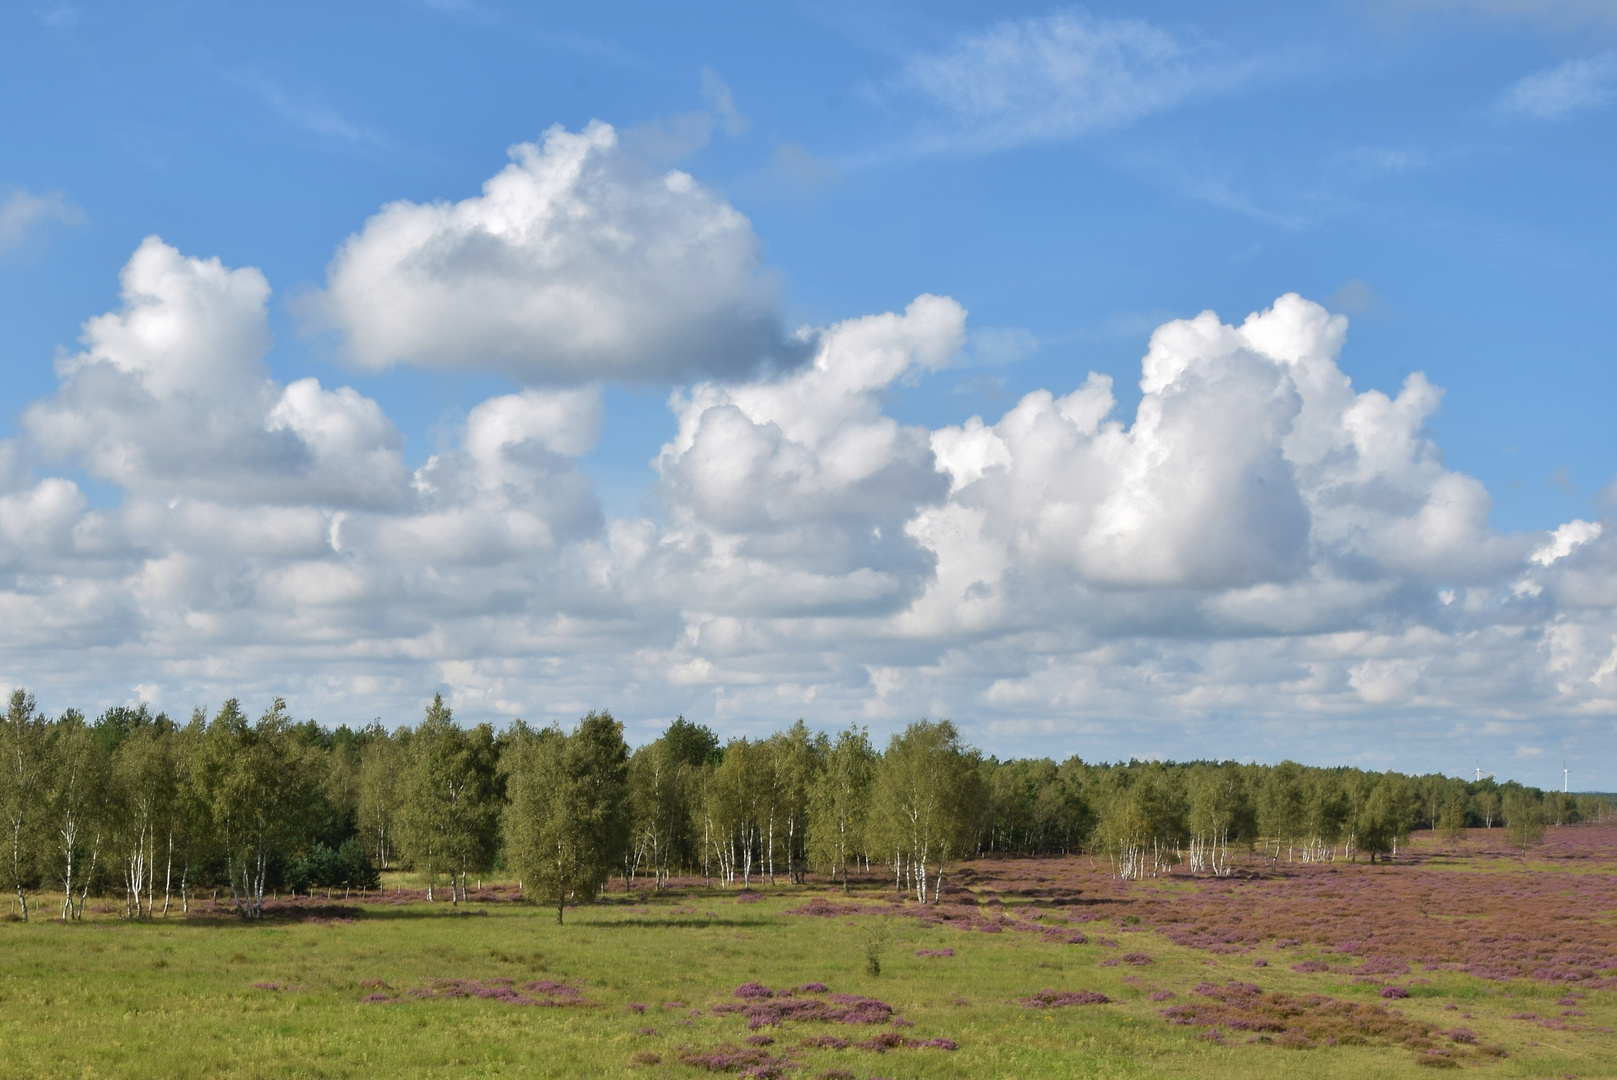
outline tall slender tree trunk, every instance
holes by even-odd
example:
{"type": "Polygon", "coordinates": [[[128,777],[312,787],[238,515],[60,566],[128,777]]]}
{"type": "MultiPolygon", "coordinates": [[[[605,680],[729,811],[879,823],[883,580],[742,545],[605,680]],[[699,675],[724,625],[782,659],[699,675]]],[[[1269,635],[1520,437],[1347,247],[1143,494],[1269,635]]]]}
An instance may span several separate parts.
{"type": "Polygon", "coordinates": [[[174,840],[172,826],[168,832],[167,854],[165,872],[165,895],[163,909],[163,913],[166,918],[169,911],[172,879],[172,868],[174,840]]]}

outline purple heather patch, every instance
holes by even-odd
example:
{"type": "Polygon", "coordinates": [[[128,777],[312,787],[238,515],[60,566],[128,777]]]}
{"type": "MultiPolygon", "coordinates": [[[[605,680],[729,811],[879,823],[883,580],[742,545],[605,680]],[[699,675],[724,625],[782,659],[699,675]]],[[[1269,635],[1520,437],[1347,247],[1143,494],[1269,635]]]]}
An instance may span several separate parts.
{"type": "MultiPolygon", "coordinates": [[[[508,978],[484,980],[462,979],[439,979],[426,986],[410,988],[407,997],[417,999],[440,998],[478,998],[513,1005],[547,1007],[567,1007],[591,1004],[583,999],[578,989],[567,984],[548,980],[531,981],[518,987],[508,978]]],[[[371,995],[366,1001],[387,1000],[385,995],[371,995]]]]}
{"type": "Polygon", "coordinates": [[[1044,989],[1030,996],[1019,999],[1020,1004],[1027,1008],[1048,1008],[1109,1003],[1111,999],[1105,995],[1094,991],[1058,991],[1051,989],[1044,989]]]}

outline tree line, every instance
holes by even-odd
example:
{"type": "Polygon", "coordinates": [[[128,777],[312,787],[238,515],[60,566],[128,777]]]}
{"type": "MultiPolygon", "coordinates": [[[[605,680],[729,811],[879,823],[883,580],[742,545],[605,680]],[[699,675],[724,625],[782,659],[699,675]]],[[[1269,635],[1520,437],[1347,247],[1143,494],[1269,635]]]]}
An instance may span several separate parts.
{"type": "Polygon", "coordinates": [[[594,899],[614,876],[666,888],[674,874],[700,875],[710,885],[742,888],[819,873],[848,887],[850,876],[879,872],[923,903],[937,901],[950,864],[983,854],[1095,854],[1125,879],[1172,872],[1229,875],[1240,858],[1305,863],[1392,855],[1420,827],[1456,838],[1465,828],[1503,826],[1524,852],[1549,825],[1604,818],[1612,807],[1603,797],[1547,792],[1517,784],[1282,764],[998,760],[967,746],[949,720],[911,723],[879,749],[857,725],[834,735],[810,731],[803,720],[766,738],[721,740],[707,727],[678,719],[654,741],[631,751],[616,719],[593,711],[567,732],[557,725],[459,726],[439,696],[414,727],[349,729],[294,721],[281,699],[252,721],[233,698],[211,716],[199,708],[183,723],[143,707],[110,709],[92,721],[73,709],[52,720],[20,689],[0,721],[0,816],[5,826],[4,877],[22,919],[39,892],[62,892],[61,919],[81,918],[90,897],[114,896],[131,919],[188,909],[198,895],[224,896],[243,919],[262,917],[266,893],[377,889],[385,869],[415,872],[432,900],[464,901],[473,877],[494,872],[517,878],[526,896],[556,907],[594,899]]]}

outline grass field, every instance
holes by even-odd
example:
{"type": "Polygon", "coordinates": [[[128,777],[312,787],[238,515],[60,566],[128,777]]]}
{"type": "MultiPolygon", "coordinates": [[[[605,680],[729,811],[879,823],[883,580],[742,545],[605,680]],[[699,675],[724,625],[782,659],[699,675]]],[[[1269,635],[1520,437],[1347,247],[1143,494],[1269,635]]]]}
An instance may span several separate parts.
{"type": "Polygon", "coordinates": [[[1508,912],[1484,904],[1474,913],[1422,908],[1447,883],[1517,896],[1544,939],[1514,944],[1553,950],[1587,932],[1609,941],[1617,910],[1608,900],[1617,829],[1581,830],[1549,876],[1486,848],[1458,860],[1416,846],[1412,865],[1256,870],[1244,884],[1168,881],[1113,883],[1091,859],[1001,860],[963,866],[940,911],[897,902],[891,889],[871,880],[847,899],[821,882],[739,895],[683,882],[669,894],[635,893],[571,911],[559,927],[552,911],[517,903],[510,888],[484,890],[458,911],[390,891],[383,902],[285,902],[260,926],[202,913],[138,923],[103,915],[67,927],[43,918],[0,925],[0,1075],[21,1077],[708,1076],[745,1074],[808,1077],[1399,1077],[1459,1066],[1499,1077],[1617,1076],[1617,1002],[1611,989],[1617,960],[1604,945],[1578,953],[1597,976],[1486,978],[1465,972],[1467,955],[1409,957],[1409,951],[1483,940],[1508,912]],[[1219,934],[1214,916],[1238,930],[1273,916],[1294,927],[1288,903],[1309,900],[1318,932],[1219,934]],[[1110,1001],[1050,1008],[1023,1004],[1041,991],[1100,993],[1110,1001]],[[781,989],[824,984],[783,998],[736,997],[747,982],[781,989]],[[866,973],[866,939],[885,934],[879,976],[866,973]],[[1365,910],[1334,918],[1323,905],[1340,893],[1365,910]],[[1570,897],[1565,906],[1533,897],[1541,880],[1570,897]],[[1376,888],[1388,890],[1385,927],[1374,916],[1376,888]],[[1344,938],[1375,941],[1380,930],[1387,948],[1343,947],[1344,938]],[[1487,879],[1467,872],[1492,859],[1501,863],[1487,879]],[[832,1001],[831,994],[859,995],[883,1003],[832,1001]],[[1409,927],[1458,933],[1428,940],[1409,927]],[[1241,916],[1220,899],[1236,889],[1241,916]],[[1267,1033],[1261,1019],[1289,1016],[1267,1033]]]}

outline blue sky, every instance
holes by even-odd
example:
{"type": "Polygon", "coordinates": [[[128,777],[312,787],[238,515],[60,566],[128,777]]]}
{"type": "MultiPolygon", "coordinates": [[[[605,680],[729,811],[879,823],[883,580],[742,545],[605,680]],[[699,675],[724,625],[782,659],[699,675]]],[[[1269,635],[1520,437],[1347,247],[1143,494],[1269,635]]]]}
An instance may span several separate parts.
{"type": "MultiPolygon", "coordinates": [[[[1481,765],[1548,783],[1562,759],[1611,758],[1613,734],[1603,540],[1584,539],[1547,564],[1529,559],[1567,522],[1603,522],[1617,461],[1612,431],[1617,14],[1601,2],[1368,0],[1307,7],[1254,3],[1212,13],[1203,5],[618,5],[607,11],[474,3],[319,5],[21,4],[0,13],[0,420],[12,498],[64,478],[83,504],[5,557],[17,608],[76,612],[2,646],[0,679],[36,688],[52,708],[145,698],[170,708],[279,691],[322,720],[407,719],[420,696],[445,687],[468,720],[610,705],[646,732],[681,710],[739,734],[804,716],[827,726],[947,711],[988,748],[1010,753],[1290,755],[1461,771],[1481,765]],[[1472,538],[1420,564],[1333,555],[1331,581],[1381,581],[1379,599],[1339,608],[1311,593],[1307,615],[1233,628],[1207,615],[1235,593],[1320,577],[1332,480],[1305,490],[1312,553],[1286,570],[1113,572],[1079,560],[1052,589],[1103,607],[1126,591],[1151,617],[1044,615],[967,630],[899,626],[948,575],[948,555],[904,530],[968,486],[936,460],[879,498],[908,506],[891,523],[851,495],[808,525],[794,464],[754,497],[794,503],[763,526],[720,515],[675,432],[705,421],[668,403],[708,379],[760,427],[790,425],[740,388],[781,384],[823,338],[788,336],[946,295],[970,314],[942,360],[918,359],[859,399],[909,433],[997,423],[1030,392],[1068,395],[1093,372],[1113,378],[1114,419],[1131,424],[1152,330],[1210,309],[1232,327],[1292,292],[1350,320],[1335,362],[1356,390],[1398,395],[1413,371],[1443,391],[1418,421],[1427,459],[1479,482],[1490,503],[1472,538]],[[270,379],[352,388],[386,417],[378,436],[405,471],[470,455],[482,404],[529,395],[600,419],[527,435],[555,459],[517,486],[549,510],[501,497],[413,562],[330,543],[325,553],[191,547],[136,521],[142,500],[210,499],[236,516],[422,514],[393,495],[268,495],[233,473],[131,473],[75,435],[90,383],[52,361],[83,354],[129,371],[113,345],[80,343],[86,319],[123,309],[118,272],[153,234],[184,257],[262,271],[270,379]],[[360,342],[394,316],[347,303],[337,253],[384,207],[470,200],[506,165],[508,148],[595,122],[616,130],[608,156],[643,179],[679,169],[713,205],[740,216],[721,289],[673,305],[715,305],[696,329],[670,314],[612,356],[489,344],[551,327],[484,325],[471,307],[366,354],[360,342]],[[693,564],[619,572],[633,522],[656,533],[655,550],[745,551],[764,595],[786,596],[811,565],[822,601],[718,611],[693,564]],[[356,572],[365,599],[323,616],[282,612],[277,574],[356,572]],[[461,605],[403,587],[461,564],[490,531],[517,538],[456,586],[461,605]],[[1542,657],[1487,693],[1466,682],[1487,633],[1506,657],[1542,657]],[[1459,589],[1499,616],[1458,628],[1409,597],[1459,589]],[[211,566],[186,595],[154,600],[141,575],[178,562],[211,566]],[[334,636],[366,643],[311,676],[305,658],[334,636]],[[1220,674],[1220,650],[1271,650],[1238,675],[1220,674]],[[883,553],[862,563],[845,545],[873,528],[883,553]],[[697,352],[665,363],[656,344],[683,335],[697,352]],[[1509,559],[1577,580],[1525,582],[1509,559]],[[1269,662],[1310,669],[1319,682],[1261,672],[1269,662]],[[51,599],[49,575],[96,601],[51,599]],[[644,584],[689,573],[691,596],[644,584]],[[698,629],[723,624],[730,645],[705,645],[698,629]],[[767,323],[784,344],[745,350],[767,323]],[[543,520],[541,540],[510,523],[543,520]]],[[[1057,571],[1023,539],[1010,543],[988,588],[1057,571]]],[[[1263,545],[1273,519],[1213,511],[1212,525],[1263,545]]],[[[681,273],[659,262],[635,285],[656,291],[681,273]]],[[[640,180],[623,179],[622,199],[650,198],[640,180]]]]}

